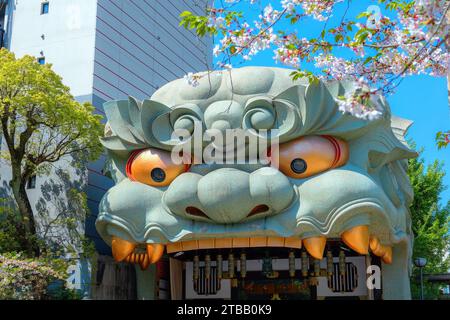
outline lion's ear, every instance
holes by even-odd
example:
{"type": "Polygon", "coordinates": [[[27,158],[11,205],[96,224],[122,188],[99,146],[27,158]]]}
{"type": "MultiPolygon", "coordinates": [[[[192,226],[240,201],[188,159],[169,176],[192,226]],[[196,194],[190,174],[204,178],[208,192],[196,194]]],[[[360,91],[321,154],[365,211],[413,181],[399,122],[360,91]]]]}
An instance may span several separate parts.
{"type": "Polygon", "coordinates": [[[126,143],[138,146],[145,145],[143,133],[140,126],[136,126],[141,107],[141,103],[137,100],[131,97],[128,100],[117,100],[106,102],[103,106],[109,125],[111,128],[112,134],[117,136],[126,143]]]}
{"type": "Polygon", "coordinates": [[[417,157],[418,153],[410,148],[405,139],[406,132],[413,122],[393,116],[392,116],[390,125],[391,127],[384,130],[377,130],[370,133],[371,137],[369,152],[369,161],[370,169],[376,169],[381,167],[388,163],[398,160],[408,159],[417,157]]]}
{"type": "Polygon", "coordinates": [[[407,142],[405,139],[406,134],[410,127],[413,123],[413,121],[392,115],[391,118],[391,127],[393,132],[397,139],[401,142],[406,146],[409,147],[407,142]]]}
{"type": "MultiPolygon", "coordinates": [[[[105,128],[105,136],[100,139],[104,147],[115,154],[122,156],[127,154],[131,151],[144,148],[149,146],[162,147],[160,142],[154,135],[153,127],[163,115],[168,114],[171,109],[160,103],[149,100],[140,101],[130,96],[128,100],[116,100],[107,102],[103,105],[107,120],[105,128]]],[[[162,125],[159,129],[164,129],[167,125],[162,125]]]]}

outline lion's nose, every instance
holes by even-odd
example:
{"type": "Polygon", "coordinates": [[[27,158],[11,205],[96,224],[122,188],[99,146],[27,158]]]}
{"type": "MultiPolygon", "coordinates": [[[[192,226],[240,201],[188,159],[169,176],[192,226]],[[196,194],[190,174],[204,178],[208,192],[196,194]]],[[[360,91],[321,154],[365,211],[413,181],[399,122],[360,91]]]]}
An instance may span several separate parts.
{"type": "Polygon", "coordinates": [[[237,222],[244,219],[251,210],[252,206],[249,177],[248,173],[236,169],[223,168],[212,172],[200,180],[198,184],[198,197],[203,206],[206,210],[206,214],[214,221],[222,223],[230,223],[237,222]]]}
{"type": "Polygon", "coordinates": [[[294,191],[288,179],[277,170],[265,167],[250,173],[231,168],[221,168],[203,176],[191,173],[183,174],[174,180],[164,196],[164,202],[174,214],[195,219],[200,219],[218,223],[235,223],[247,218],[279,213],[291,203],[294,196],[294,191]]]}

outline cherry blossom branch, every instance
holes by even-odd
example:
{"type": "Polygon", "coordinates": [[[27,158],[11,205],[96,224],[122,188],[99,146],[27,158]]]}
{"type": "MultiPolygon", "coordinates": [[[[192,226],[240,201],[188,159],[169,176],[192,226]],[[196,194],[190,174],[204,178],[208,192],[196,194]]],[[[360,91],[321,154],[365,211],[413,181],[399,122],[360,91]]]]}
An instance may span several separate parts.
{"type": "MultiPolygon", "coordinates": [[[[355,18],[368,17],[368,24],[364,26],[346,18],[351,2],[347,1],[345,11],[337,26],[327,29],[334,5],[343,1],[337,0],[277,0],[277,6],[283,8],[278,11],[269,4],[262,8],[259,18],[251,25],[247,23],[242,12],[234,12],[229,9],[242,0],[220,0],[222,7],[209,7],[206,19],[189,16],[189,22],[184,27],[195,28],[204,34],[206,29],[211,35],[221,35],[220,41],[214,48],[214,54],[218,56],[223,55],[222,62],[218,63],[219,67],[231,68],[231,63],[240,57],[245,62],[262,51],[273,49],[275,61],[299,70],[293,73],[293,77],[307,76],[312,80],[317,78],[328,79],[351,79],[357,82],[357,89],[354,94],[342,100],[342,110],[356,116],[372,118],[377,115],[376,108],[369,103],[371,93],[392,93],[406,74],[418,74],[423,73],[438,76],[446,74],[450,56],[441,46],[448,38],[448,26],[442,23],[449,9],[449,1],[442,0],[414,2],[415,1],[382,1],[388,10],[392,10],[398,14],[393,20],[387,16],[381,16],[377,19],[366,12],[355,18]],[[319,38],[301,38],[297,32],[285,27],[276,27],[282,20],[297,24],[306,16],[325,23],[319,38]],[[303,62],[313,62],[315,67],[323,73],[317,74],[299,69],[303,62]],[[345,58],[335,54],[342,47],[352,50],[356,57],[345,58]],[[225,3],[231,6],[225,7],[225,3]]],[[[195,74],[186,79],[195,85],[195,74]]],[[[251,6],[257,1],[249,0],[251,6]]]]}

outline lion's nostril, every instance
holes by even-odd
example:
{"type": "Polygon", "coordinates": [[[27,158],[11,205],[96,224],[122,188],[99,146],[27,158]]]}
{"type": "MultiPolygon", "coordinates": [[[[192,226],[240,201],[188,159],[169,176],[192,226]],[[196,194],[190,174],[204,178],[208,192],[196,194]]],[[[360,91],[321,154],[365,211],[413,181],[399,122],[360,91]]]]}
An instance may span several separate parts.
{"type": "Polygon", "coordinates": [[[269,210],[269,207],[266,205],[259,205],[255,207],[254,207],[247,216],[248,217],[250,217],[257,214],[265,212],[269,210]]]}
{"type": "Polygon", "coordinates": [[[191,206],[190,206],[185,209],[187,214],[194,216],[208,218],[209,220],[209,217],[201,210],[195,207],[191,206]]]}

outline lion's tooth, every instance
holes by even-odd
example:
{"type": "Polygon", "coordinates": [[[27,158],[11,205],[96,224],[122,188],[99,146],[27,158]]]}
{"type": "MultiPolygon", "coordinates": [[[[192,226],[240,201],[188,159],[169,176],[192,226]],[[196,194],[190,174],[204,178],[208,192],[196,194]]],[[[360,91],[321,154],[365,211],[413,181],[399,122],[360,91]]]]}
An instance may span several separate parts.
{"type": "Polygon", "coordinates": [[[383,245],[379,242],[378,238],[374,236],[370,238],[370,243],[369,241],[370,248],[373,254],[381,258],[383,262],[387,264],[391,264],[392,262],[392,247],[384,245],[383,245]]]}
{"type": "Polygon", "coordinates": [[[155,246],[154,248],[154,244],[147,244],[147,253],[149,260],[150,262],[151,260],[154,252],[155,246]]]}
{"type": "Polygon", "coordinates": [[[381,257],[385,254],[386,250],[386,247],[382,245],[377,237],[371,237],[369,243],[370,248],[373,254],[379,257],[381,257]]]}
{"type": "Polygon", "coordinates": [[[316,259],[322,259],[324,250],[326,243],[326,237],[322,236],[318,236],[316,237],[312,237],[303,239],[303,244],[310,255],[316,259]]]}
{"type": "Polygon", "coordinates": [[[370,236],[369,242],[369,246],[372,251],[376,250],[379,244],[379,242],[378,238],[374,236],[370,236]]]}
{"type": "Polygon", "coordinates": [[[150,264],[150,261],[148,257],[148,254],[143,254],[143,258],[141,262],[140,261],[140,266],[142,270],[146,270],[150,264]]]}
{"type": "Polygon", "coordinates": [[[385,246],[385,252],[383,256],[382,257],[382,261],[387,264],[391,264],[392,262],[392,247],[388,246],[385,246]]]}
{"type": "Polygon", "coordinates": [[[371,250],[375,255],[380,256],[378,255],[382,253],[382,248],[378,238],[374,236],[371,236],[369,242],[369,246],[371,250]]]}
{"type": "Polygon", "coordinates": [[[353,250],[363,255],[367,255],[369,246],[369,230],[367,225],[362,225],[351,228],[342,233],[341,237],[344,243],[353,250]]]}
{"type": "Polygon", "coordinates": [[[161,244],[155,244],[154,247],[154,249],[152,257],[150,259],[150,263],[153,263],[151,264],[158,262],[162,256],[164,252],[165,246],[161,244]]]}
{"type": "Polygon", "coordinates": [[[136,247],[136,244],[130,242],[119,238],[117,237],[113,237],[112,240],[112,252],[114,259],[118,262],[122,261],[129,255],[133,252],[136,247]]]}
{"type": "Polygon", "coordinates": [[[147,252],[149,260],[151,264],[156,263],[160,259],[164,252],[165,246],[161,244],[147,244],[147,252]]]}

